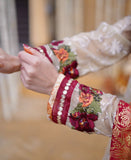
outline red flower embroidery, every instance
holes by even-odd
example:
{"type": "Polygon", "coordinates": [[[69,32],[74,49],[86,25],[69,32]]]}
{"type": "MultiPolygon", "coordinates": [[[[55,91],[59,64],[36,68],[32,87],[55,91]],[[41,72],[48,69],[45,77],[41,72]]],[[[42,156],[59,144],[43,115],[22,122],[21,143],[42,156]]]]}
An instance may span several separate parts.
{"type": "Polygon", "coordinates": [[[81,92],[79,99],[79,103],[80,101],[82,103],[82,107],[86,107],[90,105],[93,100],[93,96],[91,94],[87,93],[81,92]]]}
{"type": "Polygon", "coordinates": [[[52,41],[51,44],[55,46],[57,46],[65,41],[61,40],[59,41],[52,41]]]}
{"type": "Polygon", "coordinates": [[[77,64],[77,63],[78,62],[74,61],[69,65],[68,65],[65,67],[63,67],[62,72],[64,74],[67,76],[70,76],[72,78],[77,78],[79,75],[79,73],[77,69],[76,70],[77,64]]]}
{"type": "Polygon", "coordinates": [[[69,117],[69,118],[72,125],[76,130],[82,131],[93,132],[94,130],[94,125],[95,127],[94,122],[95,121],[98,119],[98,116],[94,114],[88,114],[85,112],[82,113],[78,112],[73,113],[75,114],[71,113],[69,117]]]}
{"type": "Polygon", "coordinates": [[[62,48],[58,50],[54,50],[54,52],[56,56],[60,61],[64,62],[68,59],[69,55],[67,51],[64,49],[62,48]]]}
{"type": "Polygon", "coordinates": [[[103,95],[103,92],[98,89],[96,89],[86,86],[82,84],[81,84],[79,88],[82,92],[87,93],[93,94],[94,96],[94,94],[103,95]]]}

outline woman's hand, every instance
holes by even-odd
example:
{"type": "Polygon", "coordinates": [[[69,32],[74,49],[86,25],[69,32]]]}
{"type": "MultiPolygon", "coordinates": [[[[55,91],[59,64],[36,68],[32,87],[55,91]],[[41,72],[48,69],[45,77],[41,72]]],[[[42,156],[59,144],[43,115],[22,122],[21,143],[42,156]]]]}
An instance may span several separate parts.
{"type": "Polygon", "coordinates": [[[9,55],[2,49],[0,47],[0,72],[3,73],[9,73],[7,74],[15,72],[20,70],[20,62],[18,57],[9,55]]]}
{"type": "Polygon", "coordinates": [[[19,52],[19,57],[21,65],[21,79],[25,87],[31,90],[42,93],[50,95],[48,94],[50,94],[53,87],[55,83],[58,76],[58,73],[54,67],[45,56],[40,54],[39,52],[34,49],[30,47],[26,47],[28,48],[26,49],[32,53],[32,55],[27,53],[28,52],[23,51],[19,52]]]}

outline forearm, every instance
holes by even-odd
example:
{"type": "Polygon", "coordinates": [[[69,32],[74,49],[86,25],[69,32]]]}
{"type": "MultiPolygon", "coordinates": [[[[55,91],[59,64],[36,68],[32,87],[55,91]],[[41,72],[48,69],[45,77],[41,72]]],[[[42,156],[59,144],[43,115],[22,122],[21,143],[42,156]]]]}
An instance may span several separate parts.
{"type": "Polygon", "coordinates": [[[10,62],[11,60],[12,66],[12,70],[9,72],[11,73],[20,71],[21,64],[20,63],[18,56],[12,56],[10,62]]]}
{"type": "Polygon", "coordinates": [[[7,73],[7,74],[19,71],[20,69],[20,65],[21,67],[19,59],[17,56],[13,56],[8,54],[3,50],[0,48],[0,72],[3,73],[7,73]]]}

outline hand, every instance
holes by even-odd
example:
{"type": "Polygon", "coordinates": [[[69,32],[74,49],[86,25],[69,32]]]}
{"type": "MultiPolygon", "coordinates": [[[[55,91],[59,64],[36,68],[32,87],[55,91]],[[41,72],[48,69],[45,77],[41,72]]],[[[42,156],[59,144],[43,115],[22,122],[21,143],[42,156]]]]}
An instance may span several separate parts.
{"type": "Polygon", "coordinates": [[[53,87],[55,83],[58,76],[58,73],[54,67],[45,56],[41,54],[37,51],[34,49],[30,47],[29,47],[26,49],[32,53],[32,55],[27,53],[28,52],[23,51],[19,52],[19,57],[21,65],[21,79],[25,87],[31,90],[41,93],[48,94],[48,95],[50,94],[53,87]]]}
{"type": "Polygon", "coordinates": [[[9,55],[2,49],[0,47],[0,72],[3,73],[9,73],[7,74],[15,72],[20,70],[20,62],[18,57],[9,55]]]}

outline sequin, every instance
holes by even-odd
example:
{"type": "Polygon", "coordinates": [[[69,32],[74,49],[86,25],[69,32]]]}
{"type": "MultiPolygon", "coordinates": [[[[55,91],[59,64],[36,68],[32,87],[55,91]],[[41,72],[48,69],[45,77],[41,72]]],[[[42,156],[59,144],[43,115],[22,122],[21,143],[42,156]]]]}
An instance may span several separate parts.
{"type": "Polygon", "coordinates": [[[67,82],[67,86],[70,86],[72,84],[68,83],[67,82]]]}
{"type": "Polygon", "coordinates": [[[62,114],[62,112],[60,111],[58,111],[58,115],[61,116],[62,114]]]}
{"type": "Polygon", "coordinates": [[[64,109],[61,107],[59,107],[59,111],[62,111],[64,109]]]}
{"type": "Polygon", "coordinates": [[[69,86],[67,86],[66,85],[65,90],[69,90],[69,86]]]}
{"type": "Polygon", "coordinates": [[[66,95],[67,93],[66,89],[65,91],[64,89],[63,94],[66,95]]]}

